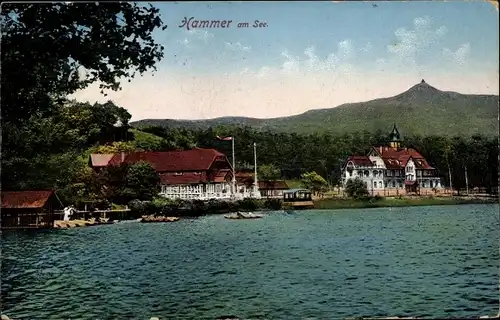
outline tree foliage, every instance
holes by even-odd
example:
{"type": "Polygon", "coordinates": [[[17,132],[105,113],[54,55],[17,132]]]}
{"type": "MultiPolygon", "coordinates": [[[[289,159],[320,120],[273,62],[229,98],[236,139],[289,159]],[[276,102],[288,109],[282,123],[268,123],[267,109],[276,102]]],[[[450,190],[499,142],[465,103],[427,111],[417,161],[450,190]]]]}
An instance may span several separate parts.
{"type": "Polygon", "coordinates": [[[281,174],[279,169],[277,168],[272,164],[264,164],[258,167],[258,178],[261,180],[267,180],[271,181],[279,179],[281,174]]]}
{"type": "Polygon", "coordinates": [[[70,102],[58,107],[51,117],[38,118],[34,116],[28,121],[29,125],[12,125],[2,126],[2,135],[9,138],[2,140],[2,184],[4,188],[13,190],[26,189],[68,187],[67,183],[63,186],[61,181],[75,180],[75,184],[80,177],[81,166],[88,166],[86,150],[96,145],[104,145],[108,143],[120,145],[127,144],[119,141],[127,138],[127,123],[131,115],[124,109],[109,102],[102,104],[94,104],[70,102]]]}
{"type": "Polygon", "coordinates": [[[96,175],[96,185],[101,188],[103,198],[108,199],[114,203],[121,204],[126,204],[135,199],[143,201],[150,201],[159,194],[159,176],[153,167],[149,164],[145,162],[139,162],[131,165],[125,164],[117,166],[108,166],[96,175]]]}
{"type": "Polygon", "coordinates": [[[125,109],[118,107],[111,102],[94,105],[67,100],[67,96],[94,83],[99,83],[102,89],[120,90],[120,81],[131,78],[136,74],[155,69],[155,65],[163,56],[163,48],[152,39],[152,32],[163,25],[157,8],[127,2],[107,3],[60,3],[45,4],[9,3],[2,5],[1,18],[1,54],[2,180],[2,188],[7,189],[31,189],[44,187],[67,188],[77,180],[82,180],[76,170],[71,170],[82,153],[92,145],[127,140],[130,115],[125,109]],[[73,182],[64,185],[69,179],[73,182]]]}
{"type": "Polygon", "coordinates": [[[346,182],[345,187],[345,191],[348,196],[357,199],[370,195],[369,194],[366,184],[361,179],[357,178],[354,179],[350,179],[346,182]]]}
{"type": "Polygon", "coordinates": [[[304,187],[308,189],[314,193],[312,194],[322,194],[327,191],[327,186],[328,186],[327,182],[324,178],[314,171],[310,172],[308,172],[303,174],[301,177],[301,181],[304,187]]]}
{"type": "Polygon", "coordinates": [[[20,123],[35,114],[40,116],[51,112],[53,107],[67,96],[98,81],[101,89],[120,90],[120,80],[133,77],[137,72],[141,73],[154,68],[156,63],[163,57],[163,47],[156,43],[152,37],[152,32],[163,25],[157,8],[127,2],[105,3],[66,3],[61,2],[43,4],[7,3],[3,5],[1,14],[2,42],[1,58],[2,64],[1,83],[2,121],[20,123]]]}

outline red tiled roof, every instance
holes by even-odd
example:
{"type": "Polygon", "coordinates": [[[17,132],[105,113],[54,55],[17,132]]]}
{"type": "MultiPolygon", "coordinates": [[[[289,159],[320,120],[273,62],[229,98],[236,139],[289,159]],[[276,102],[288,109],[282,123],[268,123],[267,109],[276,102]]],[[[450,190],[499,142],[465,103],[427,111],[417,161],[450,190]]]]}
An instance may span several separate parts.
{"type": "Polygon", "coordinates": [[[227,161],[226,156],[214,149],[208,149],[196,148],[192,150],[164,152],[137,152],[121,154],[121,153],[114,154],[109,163],[109,165],[118,165],[122,163],[132,164],[141,161],[147,162],[155,168],[157,172],[174,172],[199,171],[208,170],[217,157],[223,157],[227,161]]]}
{"type": "Polygon", "coordinates": [[[414,162],[416,167],[419,169],[435,169],[435,168],[429,165],[429,164],[425,158],[421,158],[423,159],[413,159],[414,162]]]}
{"type": "Polygon", "coordinates": [[[204,183],[207,182],[206,175],[202,174],[198,174],[186,172],[181,175],[176,175],[160,174],[160,180],[162,184],[171,185],[194,184],[204,183]]]}
{"type": "Polygon", "coordinates": [[[352,155],[354,156],[349,156],[346,162],[346,163],[351,162],[353,162],[354,165],[365,166],[373,166],[373,163],[368,156],[356,156],[352,155]]]}
{"type": "Polygon", "coordinates": [[[235,175],[238,179],[238,177],[242,178],[247,177],[252,177],[253,179],[254,173],[252,172],[236,172],[235,175]]]}
{"type": "Polygon", "coordinates": [[[109,162],[112,158],[115,155],[113,154],[91,154],[90,157],[91,165],[94,167],[103,167],[107,166],[109,162]]]}
{"type": "Polygon", "coordinates": [[[41,191],[9,191],[1,193],[1,208],[42,208],[53,194],[54,194],[54,190],[45,190],[41,191]]]}
{"type": "Polygon", "coordinates": [[[232,171],[229,169],[223,169],[218,171],[217,171],[214,177],[213,182],[219,183],[222,182],[226,181],[226,179],[227,175],[232,171]]]}
{"type": "Polygon", "coordinates": [[[258,180],[259,189],[266,190],[285,190],[290,188],[284,180],[277,180],[273,181],[269,180],[260,180],[259,182],[258,180]]]}
{"type": "Polygon", "coordinates": [[[386,165],[387,169],[400,169],[406,167],[408,161],[411,158],[415,164],[416,167],[420,169],[435,169],[430,166],[426,160],[419,152],[412,148],[407,148],[395,149],[390,147],[384,146],[372,147],[381,157],[386,165]]]}
{"type": "Polygon", "coordinates": [[[248,186],[254,183],[254,173],[250,171],[239,171],[235,173],[235,175],[237,183],[242,184],[244,184],[248,186]]]}

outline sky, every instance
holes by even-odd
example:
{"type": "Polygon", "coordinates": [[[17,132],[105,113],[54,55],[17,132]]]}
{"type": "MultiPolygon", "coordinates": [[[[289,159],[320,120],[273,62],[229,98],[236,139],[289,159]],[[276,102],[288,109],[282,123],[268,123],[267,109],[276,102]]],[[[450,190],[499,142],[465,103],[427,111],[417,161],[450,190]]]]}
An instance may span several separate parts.
{"type": "Polygon", "coordinates": [[[397,95],[423,80],[441,90],[472,94],[499,94],[499,51],[498,10],[490,2],[472,1],[363,2],[359,1],[335,2],[182,2],[154,3],[160,10],[162,20],[169,27],[154,32],[153,37],[165,47],[164,58],[157,66],[157,71],[123,82],[123,89],[117,92],[109,91],[107,97],[101,95],[97,83],[71,96],[79,101],[102,102],[111,100],[131,113],[133,121],[144,119],[206,119],[227,116],[270,118],[299,114],[312,109],[332,108],[345,103],[358,102],[397,95]],[[232,20],[228,28],[198,28],[194,20],[232,20]],[[252,27],[257,19],[261,27],[252,27]],[[249,27],[237,26],[247,21],[249,27]],[[192,18],[187,26],[183,20],[192,18]]]}

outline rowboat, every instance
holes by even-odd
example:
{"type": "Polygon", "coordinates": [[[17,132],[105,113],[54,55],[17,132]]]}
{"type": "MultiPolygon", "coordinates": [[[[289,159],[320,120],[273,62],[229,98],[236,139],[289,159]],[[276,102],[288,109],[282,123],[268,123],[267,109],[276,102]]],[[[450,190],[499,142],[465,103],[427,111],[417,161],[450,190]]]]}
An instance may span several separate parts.
{"type": "Polygon", "coordinates": [[[250,212],[244,214],[240,212],[237,212],[237,213],[229,215],[227,215],[223,216],[227,219],[255,219],[262,218],[262,215],[256,215],[250,212]]]}

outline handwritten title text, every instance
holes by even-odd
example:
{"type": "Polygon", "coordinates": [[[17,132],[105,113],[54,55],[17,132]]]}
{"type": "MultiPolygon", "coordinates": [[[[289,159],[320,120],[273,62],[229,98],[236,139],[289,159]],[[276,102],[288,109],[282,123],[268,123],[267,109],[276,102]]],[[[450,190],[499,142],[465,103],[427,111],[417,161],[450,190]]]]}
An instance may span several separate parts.
{"type": "Polygon", "coordinates": [[[242,28],[247,28],[251,27],[256,28],[264,28],[268,27],[267,22],[256,20],[255,19],[251,25],[249,22],[245,22],[233,23],[233,20],[197,20],[193,17],[187,18],[185,16],[178,28],[185,28],[188,30],[194,29],[215,28],[229,28],[233,27],[242,28]]]}

